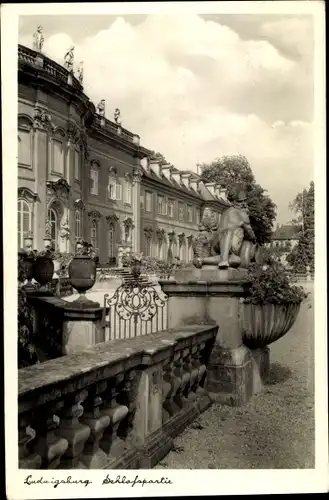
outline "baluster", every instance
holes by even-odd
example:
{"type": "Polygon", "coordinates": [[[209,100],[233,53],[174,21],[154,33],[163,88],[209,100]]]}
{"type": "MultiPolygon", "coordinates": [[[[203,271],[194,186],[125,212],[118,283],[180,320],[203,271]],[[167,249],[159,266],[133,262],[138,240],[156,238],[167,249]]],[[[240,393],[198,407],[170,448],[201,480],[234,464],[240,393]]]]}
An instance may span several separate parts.
{"type": "Polygon", "coordinates": [[[199,354],[199,346],[197,345],[193,345],[191,353],[192,353],[192,357],[191,361],[192,365],[191,382],[191,390],[189,395],[189,399],[194,402],[197,398],[197,392],[196,394],[197,389],[199,386],[199,371],[200,367],[199,354]]]}
{"type": "Polygon", "coordinates": [[[173,379],[172,374],[172,363],[170,358],[163,367],[163,372],[162,395],[162,422],[164,423],[168,421],[171,415],[168,402],[168,398],[171,392],[173,379]]]}
{"type": "Polygon", "coordinates": [[[79,422],[79,420],[83,413],[84,409],[81,403],[85,400],[88,394],[88,390],[83,390],[69,396],[64,400],[64,407],[60,415],[60,425],[56,432],[59,435],[64,437],[68,442],[69,446],[63,458],[61,465],[62,469],[83,469],[87,467],[80,461],[80,455],[91,432],[89,427],[79,422]]]}
{"type": "Polygon", "coordinates": [[[107,464],[108,461],[106,453],[100,448],[100,441],[106,428],[110,425],[110,417],[101,413],[100,408],[103,402],[103,400],[100,394],[104,393],[107,387],[107,381],[103,381],[93,385],[93,386],[88,389],[88,396],[86,399],[84,406],[84,412],[81,418],[81,422],[87,425],[90,429],[90,434],[87,440],[82,454],[80,459],[89,469],[100,469],[107,464]]]}
{"type": "Polygon", "coordinates": [[[102,414],[107,415],[110,419],[110,425],[106,428],[101,441],[100,446],[107,456],[115,458],[120,456],[124,450],[124,442],[117,434],[118,428],[122,420],[125,418],[129,411],[127,406],[119,404],[117,400],[120,390],[120,385],[124,379],[124,374],[119,374],[114,378],[109,380],[107,388],[107,401],[102,410],[102,414]]]}
{"type": "Polygon", "coordinates": [[[184,407],[188,406],[188,401],[187,396],[189,392],[191,374],[192,366],[191,368],[190,357],[190,347],[183,349],[182,356],[182,384],[180,390],[180,394],[183,408],[184,407]]]}
{"type": "Polygon", "coordinates": [[[32,421],[32,426],[36,432],[36,438],[35,443],[33,446],[33,451],[39,454],[42,458],[41,469],[56,469],[60,462],[69,445],[66,439],[57,435],[55,430],[58,426],[53,417],[63,407],[64,403],[62,400],[51,404],[44,405],[36,409],[32,421]]]}
{"type": "Polygon", "coordinates": [[[176,352],[170,362],[170,369],[169,376],[171,385],[171,389],[168,394],[164,407],[171,417],[178,412],[180,408],[175,399],[176,394],[181,384],[181,380],[179,367],[179,363],[180,353],[176,352]],[[177,364],[178,361],[178,366],[177,364]]]}
{"type": "MultiPolygon", "coordinates": [[[[25,413],[18,416],[19,435],[19,469],[38,469],[41,467],[42,459],[40,455],[31,451],[31,446],[35,438],[35,435],[31,435],[32,433],[27,434],[27,427],[30,423],[31,417],[29,414],[25,413]]],[[[30,430],[34,433],[32,429],[30,430]]]]}
{"type": "Polygon", "coordinates": [[[205,344],[204,342],[199,345],[198,353],[199,359],[199,365],[198,382],[198,386],[196,391],[198,395],[203,395],[207,393],[203,387],[206,376],[206,366],[204,363],[204,354],[205,344]]]}
{"type": "Polygon", "coordinates": [[[118,429],[118,435],[125,440],[125,448],[130,448],[134,437],[133,434],[133,424],[136,411],[137,407],[137,374],[136,370],[131,370],[126,373],[123,383],[122,389],[118,395],[117,401],[122,404],[128,408],[128,412],[125,418],[121,422],[118,429]]]}
{"type": "Polygon", "coordinates": [[[182,350],[181,352],[180,350],[178,359],[174,362],[175,366],[174,373],[177,378],[179,382],[179,385],[176,391],[176,393],[174,397],[174,400],[178,407],[178,409],[182,409],[184,405],[184,397],[182,393],[182,391],[183,383],[185,387],[186,379],[186,377],[183,369],[184,359],[184,354],[182,350]]]}

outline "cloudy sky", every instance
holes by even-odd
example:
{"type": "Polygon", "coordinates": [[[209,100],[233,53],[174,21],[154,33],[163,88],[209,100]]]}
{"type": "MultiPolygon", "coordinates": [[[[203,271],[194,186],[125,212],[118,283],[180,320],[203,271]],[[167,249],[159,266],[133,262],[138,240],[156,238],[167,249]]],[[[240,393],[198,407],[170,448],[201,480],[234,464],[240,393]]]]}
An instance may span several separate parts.
{"type": "Polygon", "coordinates": [[[196,163],[210,161],[224,154],[241,153],[248,158],[258,182],[267,190],[278,207],[278,222],[283,223],[293,217],[287,206],[297,192],[306,187],[313,178],[313,25],[311,16],[254,15],[199,15],[187,13],[168,15],[161,14],[112,16],[20,16],[19,31],[19,42],[32,47],[32,34],[40,23],[44,29],[45,44],[44,49],[47,55],[62,64],[65,50],[75,44],[76,64],[84,60],[84,86],[86,94],[97,104],[101,98],[106,99],[106,115],[112,120],[114,108],[120,107],[123,126],[139,134],[144,146],[162,152],[168,160],[178,168],[196,170],[196,163]]]}

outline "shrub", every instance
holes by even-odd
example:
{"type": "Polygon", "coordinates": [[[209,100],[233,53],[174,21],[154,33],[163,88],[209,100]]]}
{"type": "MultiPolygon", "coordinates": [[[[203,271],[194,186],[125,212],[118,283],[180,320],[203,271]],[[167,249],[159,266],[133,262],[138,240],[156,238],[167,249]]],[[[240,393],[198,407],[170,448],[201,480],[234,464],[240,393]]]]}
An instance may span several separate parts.
{"type": "Polygon", "coordinates": [[[251,284],[249,291],[249,295],[246,301],[256,304],[262,304],[269,303],[278,304],[299,303],[304,300],[307,296],[303,288],[299,286],[291,285],[289,279],[286,269],[284,267],[279,261],[272,259],[268,263],[258,264],[256,263],[251,265],[248,271],[248,280],[251,284]]]}

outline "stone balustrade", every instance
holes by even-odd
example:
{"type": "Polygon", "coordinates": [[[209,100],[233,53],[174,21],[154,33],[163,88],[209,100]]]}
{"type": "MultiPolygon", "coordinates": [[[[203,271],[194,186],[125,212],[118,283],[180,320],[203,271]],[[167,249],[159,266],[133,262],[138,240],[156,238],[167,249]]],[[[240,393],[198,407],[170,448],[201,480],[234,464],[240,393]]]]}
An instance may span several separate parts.
{"type": "Polygon", "coordinates": [[[93,469],[151,468],[168,453],[173,444],[173,439],[203,411],[212,403],[204,386],[207,365],[218,328],[213,325],[192,325],[138,338],[98,344],[79,353],[68,355],[18,370],[19,467],[23,469],[74,469],[78,468],[93,469]]]}

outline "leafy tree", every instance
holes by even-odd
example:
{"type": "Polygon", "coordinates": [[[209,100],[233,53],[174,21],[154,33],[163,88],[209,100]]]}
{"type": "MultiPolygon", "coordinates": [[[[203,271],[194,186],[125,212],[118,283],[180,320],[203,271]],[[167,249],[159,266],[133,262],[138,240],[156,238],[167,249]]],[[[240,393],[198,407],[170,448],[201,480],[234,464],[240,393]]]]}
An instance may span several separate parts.
{"type": "Polygon", "coordinates": [[[163,165],[169,163],[166,159],[163,154],[155,151],[151,151],[150,159],[158,161],[160,165],[163,165]]]}
{"type": "Polygon", "coordinates": [[[265,191],[256,181],[250,165],[246,157],[239,155],[230,155],[215,159],[211,164],[201,164],[202,174],[202,179],[206,182],[215,182],[227,189],[228,199],[233,202],[240,190],[244,190],[246,194],[249,211],[250,222],[256,236],[258,243],[262,244],[270,241],[273,229],[273,225],[276,215],[276,206],[271,199],[265,192],[265,191]]]}
{"type": "Polygon", "coordinates": [[[296,195],[296,196],[289,206],[296,213],[296,223],[300,229],[300,237],[298,243],[287,257],[287,261],[291,266],[295,272],[306,273],[306,266],[310,266],[311,270],[314,271],[314,190],[314,183],[313,180],[310,184],[309,189],[305,189],[296,195]]]}

